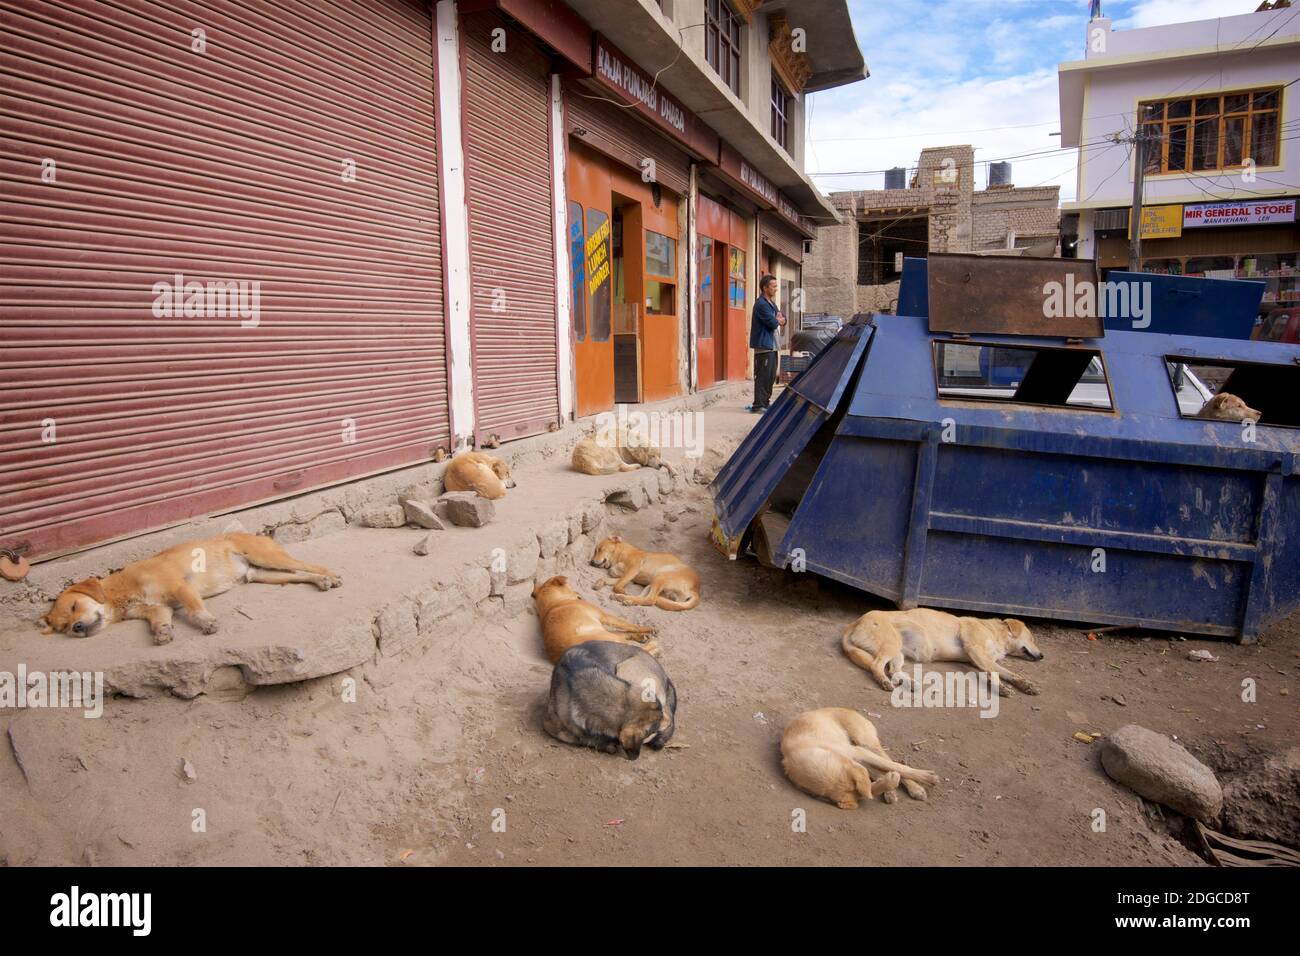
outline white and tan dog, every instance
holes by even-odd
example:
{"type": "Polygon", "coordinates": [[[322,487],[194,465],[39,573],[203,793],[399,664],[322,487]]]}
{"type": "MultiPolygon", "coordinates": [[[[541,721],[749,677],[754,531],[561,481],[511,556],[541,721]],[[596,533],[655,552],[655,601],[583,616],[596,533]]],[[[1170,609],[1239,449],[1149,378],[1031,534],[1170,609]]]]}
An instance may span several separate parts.
{"type": "Polygon", "coordinates": [[[572,467],[579,472],[590,475],[606,475],[635,470],[642,467],[664,468],[671,475],[677,474],[672,466],[663,458],[661,449],[647,438],[635,431],[629,430],[619,430],[614,441],[596,437],[584,438],[575,445],[571,459],[572,467]]]}
{"type": "Polygon", "coordinates": [[[456,455],[448,466],[442,479],[445,491],[473,491],[482,497],[495,500],[505,497],[507,489],[516,487],[508,464],[500,458],[481,452],[467,451],[456,455]]]}
{"type": "Polygon", "coordinates": [[[1225,392],[1220,392],[1209,399],[1202,407],[1195,417],[1199,418],[1231,422],[1253,421],[1258,422],[1261,417],[1261,413],[1247,405],[1244,400],[1233,394],[1225,392]]]}
{"type": "Polygon", "coordinates": [[[924,663],[937,661],[970,663],[980,670],[999,677],[998,685],[1001,696],[1010,696],[1008,684],[1030,695],[1039,693],[1029,680],[1003,666],[1000,661],[1009,654],[1018,653],[1035,662],[1043,658],[1028,628],[1020,620],[961,617],[932,609],[919,608],[906,611],[870,611],[844,630],[841,647],[852,661],[870,672],[883,689],[892,691],[896,684],[907,679],[902,673],[905,658],[924,663]]]}
{"type": "Polygon", "coordinates": [[[86,638],[119,620],[142,619],[148,622],[156,645],[173,640],[173,607],[180,607],[206,635],[218,630],[217,618],[207,610],[202,600],[222,593],[241,583],[289,584],[310,583],[324,591],[341,585],[341,578],[327,568],[293,559],[273,538],[243,533],[232,533],[213,538],[184,543],[146,559],[134,562],[102,579],[91,577],[68,587],[57,597],[51,610],[40,620],[44,633],[60,632],[86,638]]]}
{"type": "Polygon", "coordinates": [[[687,611],[699,605],[701,593],[698,572],[671,553],[644,551],[616,536],[610,536],[599,544],[590,562],[593,566],[609,570],[611,575],[596,582],[596,589],[610,583],[615,600],[628,605],[653,606],[672,611],[687,611]],[[646,590],[639,596],[627,595],[624,590],[631,583],[646,586],[646,590]]]}
{"type": "Polygon", "coordinates": [[[931,771],[917,769],[894,761],[885,750],[871,721],[856,711],[845,708],[823,708],[802,713],[786,726],[781,743],[784,770],[791,781],[804,791],[829,800],[844,809],[856,809],[859,797],[870,799],[880,795],[885,802],[894,802],[900,782],[913,799],[928,800],[926,786],[936,786],[940,778],[931,771]],[[868,772],[868,767],[882,774],[874,782],[868,772]]]}

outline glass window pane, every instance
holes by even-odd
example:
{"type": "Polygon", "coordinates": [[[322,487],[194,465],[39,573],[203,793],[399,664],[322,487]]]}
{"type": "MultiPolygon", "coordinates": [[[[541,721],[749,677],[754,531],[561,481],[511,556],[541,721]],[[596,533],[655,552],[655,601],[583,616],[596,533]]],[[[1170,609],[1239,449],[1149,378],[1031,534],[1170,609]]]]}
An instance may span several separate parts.
{"type": "Polygon", "coordinates": [[[1193,151],[1193,168],[1197,170],[1214,169],[1218,166],[1218,141],[1219,123],[1217,119],[1203,121],[1197,121],[1196,126],[1193,151]]]}
{"type": "Polygon", "coordinates": [[[669,277],[675,277],[676,253],[676,240],[670,237],[647,230],[645,234],[646,257],[645,264],[646,272],[655,275],[669,277]]]}
{"type": "Polygon", "coordinates": [[[586,336],[586,293],[585,248],[582,206],[577,202],[569,201],[567,205],[568,216],[571,286],[571,303],[573,326],[576,342],[584,341],[586,336]]]}
{"type": "Polygon", "coordinates": [[[1144,122],[1151,121],[1159,121],[1164,119],[1164,103],[1146,103],[1140,105],[1139,112],[1139,119],[1144,122]]]}
{"type": "Polygon", "coordinates": [[[676,311],[675,300],[675,284],[648,279],[645,284],[646,310],[647,315],[675,315],[676,311]]]}
{"type": "Polygon", "coordinates": [[[1242,164],[1244,146],[1245,124],[1247,118],[1243,116],[1227,118],[1224,124],[1224,149],[1223,162],[1225,166],[1233,166],[1242,164]]]}
{"type": "Polygon", "coordinates": [[[1250,98],[1249,94],[1232,94],[1224,97],[1224,112],[1229,113],[1244,112],[1248,109],[1250,98]]]}
{"type": "Polygon", "coordinates": [[[1174,101],[1168,104],[1167,117],[1169,119],[1187,118],[1191,116],[1192,106],[1192,100],[1188,99],[1174,101]]]}
{"type": "Polygon", "coordinates": [[[1168,160],[1167,167],[1169,171],[1186,171],[1188,130],[1187,123],[1169,126],[1168,160]]]}
{"type": "Polygon", "coordinates": [[[1279,99],[1277,90],[1261,92],[1255,93],[1253,99],[1253,108],[1257,110],[1278,108],[1279,99]]]}
{"type": "Polygon", "coordinates": [[[586,269],[590,299],[589,310],[591,336],[594,341],[608,341],[611,333],[612,305],[610,266],[611,239],[609,217],[602,210],[588,209],[585,246],[586,256],[586,269]]]}
{"type": "Polygon", "coordinates": [[[1250,152],[1251,157],[1258,166],[1272,166],[1277,164],[1278,140],[1278,113],[1265,113],[1256,115],[1252,118],[1250,152]]]}
{"type": "Polygon", "coordinates": [[[1196,99],[1195,109],[1197,117],[1216,115],[1219,111],[1220,101],[1218,97],[1196,99]]]}

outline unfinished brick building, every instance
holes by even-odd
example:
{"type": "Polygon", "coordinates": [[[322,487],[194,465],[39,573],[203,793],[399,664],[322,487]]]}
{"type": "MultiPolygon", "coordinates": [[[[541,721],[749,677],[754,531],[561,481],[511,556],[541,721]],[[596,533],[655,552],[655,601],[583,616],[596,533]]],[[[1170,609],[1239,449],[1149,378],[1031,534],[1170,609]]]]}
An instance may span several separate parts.
{"type": "Polygon", "coordinates": [[[811,255],[804,258],[805,311],[851,315],[857,312],[890,310],[897,299],[902,257],[924,257],[931,251],[1047,255],[1059,255],[1059,186],[1020,188],[997,178],[1009,178],[1009,167],[1002,163],[986,190],[974,190],[976,171],[973,147],[967,145],[924,149],[905,187],[831,193],[832,202],[844,215],[845,223],[820,227],[811,255]]]}

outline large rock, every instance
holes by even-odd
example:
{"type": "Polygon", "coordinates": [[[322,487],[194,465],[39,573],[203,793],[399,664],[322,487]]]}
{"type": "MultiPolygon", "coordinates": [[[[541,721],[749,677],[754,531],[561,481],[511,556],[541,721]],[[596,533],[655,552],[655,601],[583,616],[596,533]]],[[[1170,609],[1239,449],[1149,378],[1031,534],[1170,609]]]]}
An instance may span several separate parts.
{"type": "Polygon", "coordinates": [[[399,504],[373,506],[361,511],[357,514],[356,522],[364,527],[375,528],[400,528],[405,526],[406,518],[404,510],[399,504]]]}
{"type": "Polygon", "coordinates": [[[1291,748],[1283,753],[1271,756],[1262,767],[1252,767],[1227,778],[1224,787],[1224,805],[1219,829],[1231,835],[1248,839],[1261,839],[1300,848],[1300,815],[1296,809],[1300,793],[1300,748],[1291,748]]]}
{"type": "Polygon", "coordinates": [[[1127,786],[1145,798],[1207,823],[1216,820],[1223,806],[1223,791],[1213,772],[1189,753],[1184,747],[1163,735],[1130,723],[1104,739],[1101,749],[1102,766],[1111,778],[1127,786]]]}
{"type": "Polygon", "coordinates": [[[458,526],[467,527],[483,527],[495,517],[495,507],[492,501],[481,497],[471,491],[446,492],[439,498],[436,510],[438,515],[458,526]]]}
{"type": "Polygon", "coordinates": [[[427,502],[412,498],[402,500],[402,505],[407,521],[427,530],[443,530],[445,525],[435,512],[434,506],[427,502]]]}

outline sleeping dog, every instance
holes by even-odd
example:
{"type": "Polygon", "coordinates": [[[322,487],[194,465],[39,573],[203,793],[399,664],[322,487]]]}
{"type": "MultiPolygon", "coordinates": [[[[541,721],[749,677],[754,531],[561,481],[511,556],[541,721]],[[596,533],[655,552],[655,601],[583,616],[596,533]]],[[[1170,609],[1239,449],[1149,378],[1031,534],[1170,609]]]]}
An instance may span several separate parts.
{"type": "Polygon", "coordinates": [[[156,644],[164,644],[173,640],[172,609],[179,606],[206,635],[218,630],[217,618],[206,609],[202,599],[220,594],[241,583],[311,583],[323,591],[341,585],[341,578],[327,568],[294,559],[272,538],[243,533],[230,533],[219,537],[184,543],[145,560],[136,561],[102,579],[91,577],[67,587],[57,598],[51,610],[40,620],[44,633],[63,633],[85,638],[122,619],[146,619],[156,644]]]}

